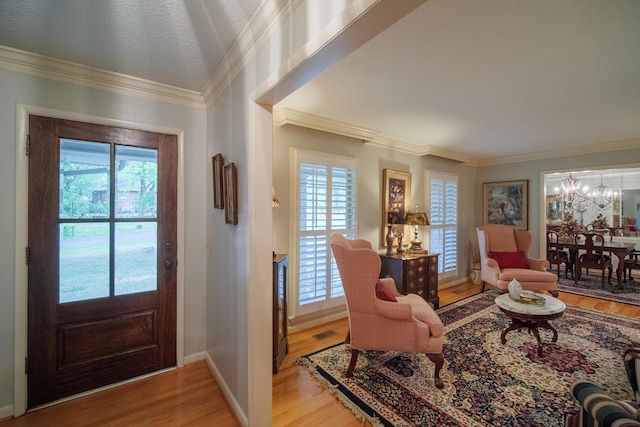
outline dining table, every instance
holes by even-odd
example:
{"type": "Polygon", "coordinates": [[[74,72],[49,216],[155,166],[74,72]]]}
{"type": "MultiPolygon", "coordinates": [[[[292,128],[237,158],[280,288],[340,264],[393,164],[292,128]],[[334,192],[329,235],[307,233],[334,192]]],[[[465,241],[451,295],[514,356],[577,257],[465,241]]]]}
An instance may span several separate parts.
{"type": "MultiPolygon", "coordinates": [[[[619,288],[623,290],[623,284],[622,279],[624,268],[624,259],[629,253],[635,250],[635,243],[627,241],[618,241],[614,240],[608,241],[606,238],[602,250],[605,252],[609,252],[615,254],[618,259],[618,264],[616,270],[617,283],[619,288]]],[[[560,239],[556,242],[552,242],[554,246],[559,249],[568,249],[573,266],[576,265],[575,260],[580,250],[584,248],[584,241],[564,240],[560,239]]],[[[596,248],[600,249],[600,245],[596,248]]]]}

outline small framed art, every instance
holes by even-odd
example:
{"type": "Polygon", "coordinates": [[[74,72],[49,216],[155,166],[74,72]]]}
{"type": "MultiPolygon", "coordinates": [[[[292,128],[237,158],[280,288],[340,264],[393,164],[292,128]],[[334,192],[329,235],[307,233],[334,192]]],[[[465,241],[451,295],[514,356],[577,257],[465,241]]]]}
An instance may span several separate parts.
{"type": "Polygon", "coordinates": [[[237,180],[237,172],[235,163],[230,163],[224,166],[224,199],[225,219],[225,223],[234,225],[238,224],[237,180]]]}
{"type": "Polygon", "coordinates": [[[224,209],[223,172],[224,162],[222,154],[219,153],[212,157],[213,184],[213,194],[214,208],[220,209],[224,209]]]}

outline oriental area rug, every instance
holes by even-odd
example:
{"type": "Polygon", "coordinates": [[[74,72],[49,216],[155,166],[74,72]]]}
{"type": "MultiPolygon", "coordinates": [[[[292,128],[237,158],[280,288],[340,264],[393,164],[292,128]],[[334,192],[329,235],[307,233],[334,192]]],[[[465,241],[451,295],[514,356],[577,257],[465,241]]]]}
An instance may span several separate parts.
{"type": "Polygon", "coordinates": [[[565,414],[578,412],[579,406],[570,393],[570,385],[578,379],[590,381],[602,387],[615,399],[632,399],[632,391],[626,376],[622,358],[625,350],[640,343],[640,320],[631,319],[568,306],[563,316],[550,322],[558,331],[558,343],[551,343],[551,331],[540,330],[544,346],[543,356],[539,357],[535,338],[524,330],[509,331],[505,346],[500,343],[500,333],[510,322],[494,303],[497,292],[489,291],[437,310],[445,326],[444,356],[445,364],[440,374],[446,386],[443,390],[436,389],[433,383],[434,366],[425,355],[393,352],[361,351],[352,379],[343,377],[350,359],[350,347],[345,344],[340,344],[300,358],[298,363],[307,367],[317,381],[353,412],[357,418],[377,426],[563,426],[565,414]]]}
{"type": "Polygon", "coordinates": [[[623,287],[621,290],[617,285],[614,272],[611,286],[607,282],[607,278],[605,273],[605,286],[603,290],[600,271],[596,270],[590,271],[590,274],[583,273],[577,284],[574,283],[574,279],[564,277],[564,271],[561,269],[560,278],[558,282],[558,291],[565,292],[591,297],[640,306],[640,280],[628,280],[623,283],[623,287]]]}

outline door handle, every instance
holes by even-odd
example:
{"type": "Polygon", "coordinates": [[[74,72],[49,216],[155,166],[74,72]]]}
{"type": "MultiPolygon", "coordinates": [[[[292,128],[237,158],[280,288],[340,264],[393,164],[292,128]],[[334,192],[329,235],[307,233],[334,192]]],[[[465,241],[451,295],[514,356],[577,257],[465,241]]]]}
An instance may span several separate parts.
{"type": "Polygon", "coordinates": [[[172,260],[170,259],[166,259],[165,262],[165,267],[167,270],[171,269],[171,268],[173,264],[172,260]]]}

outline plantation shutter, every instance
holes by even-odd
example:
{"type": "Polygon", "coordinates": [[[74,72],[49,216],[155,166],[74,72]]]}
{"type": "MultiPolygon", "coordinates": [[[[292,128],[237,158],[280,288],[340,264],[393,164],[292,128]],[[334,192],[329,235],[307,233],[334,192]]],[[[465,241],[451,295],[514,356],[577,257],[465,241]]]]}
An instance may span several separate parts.
{"type": "Polygon", "coordinates": [[[344,302],[344,292],[337,267],[329,245],[330,233],[337,232],[354,239],[356,230],[356,179],[355,160],[340,158],[305,152],[297,154],[298,187],[297,191],[299,219],[294,233],[298,242],[297,273],[297,297],[296,311],[304,312],[318,310],[332,304],[333,299],[340,298],[340,303],[344,302]]]}
{"type": "Polygon", "coordinates": [[[438,258],[438,274],[451,275],[457,274],[457,207],[458,187],[457,176],[453,175],[436,173],[430,173],[430,193],[429,197],[430,203],[430,252],[441,254],[438,258]]]}

